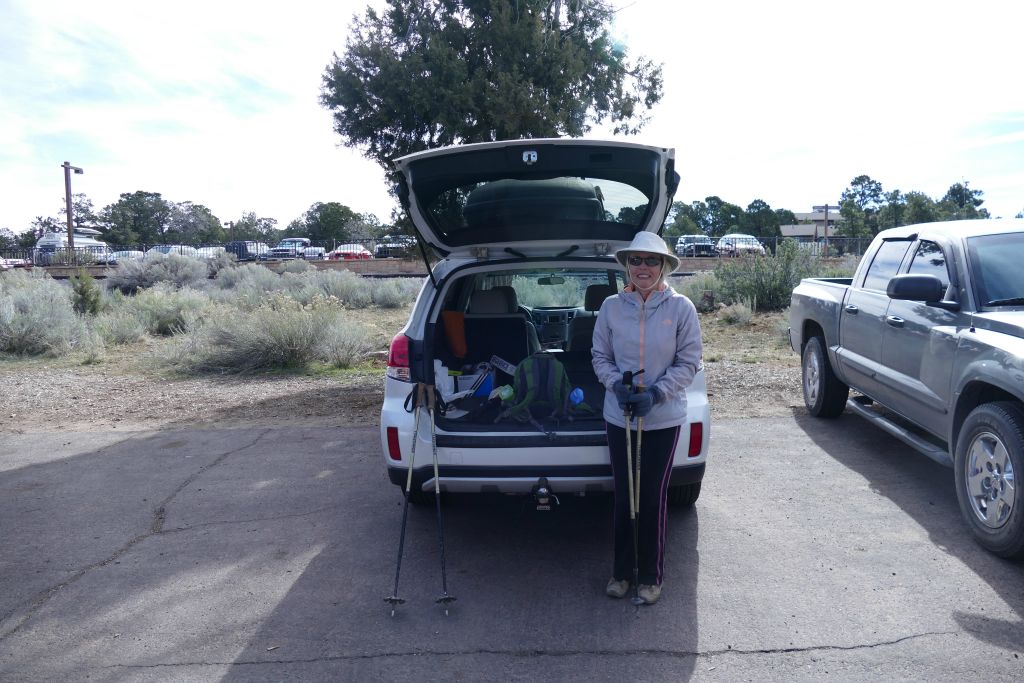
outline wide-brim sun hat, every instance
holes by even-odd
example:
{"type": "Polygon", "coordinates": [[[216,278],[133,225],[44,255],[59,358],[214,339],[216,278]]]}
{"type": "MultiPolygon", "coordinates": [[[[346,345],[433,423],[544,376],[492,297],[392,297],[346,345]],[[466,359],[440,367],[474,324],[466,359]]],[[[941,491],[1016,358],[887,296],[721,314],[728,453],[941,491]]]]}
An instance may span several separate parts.
{"type": "Polygon", "coordinates": [[[667,245],[663,238],[652,232],[642,231],[637,233],[630,244],[614,253],[616,260],[624,267],[628,267],[627,260],[629,256],[635,253],[647,253],[656,254],[663,257],[665,263],[662,274],[664,276],[676,270],[680,264],[680,258],[668,249],[667,245]]]}

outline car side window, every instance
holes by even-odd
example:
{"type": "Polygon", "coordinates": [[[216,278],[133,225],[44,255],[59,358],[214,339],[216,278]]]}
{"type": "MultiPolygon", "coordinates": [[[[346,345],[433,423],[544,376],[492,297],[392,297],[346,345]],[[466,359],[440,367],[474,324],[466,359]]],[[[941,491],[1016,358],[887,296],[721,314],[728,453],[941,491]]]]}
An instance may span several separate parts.
{"type": "Polygon", "coordinates": [[[926,241],[921,241],[912,260],[908,273],[920,275],[936,275],[941,281],[944,288],[948,288],[950,280],[948,269],[943,251],[936,242],[926,241]]]}
{"type": "Polygon", "coordinates": [[[863,288],[884,291],[886,290],[889,280],[896,275],[900,265],[910,245],[908,241],[896,240],[889,240],[882,243],[875,255],[865,277],[863,288]]]}

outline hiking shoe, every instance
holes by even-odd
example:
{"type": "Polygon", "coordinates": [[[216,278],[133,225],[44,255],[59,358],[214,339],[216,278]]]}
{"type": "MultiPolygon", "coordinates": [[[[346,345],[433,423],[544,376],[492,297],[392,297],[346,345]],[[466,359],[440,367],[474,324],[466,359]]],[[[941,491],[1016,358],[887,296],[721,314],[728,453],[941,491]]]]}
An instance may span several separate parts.
{"type": "Polygon", "coordinates": [[[638,594],[645,604],[651,605],[657,602],[660,597],[661,591],[661,585],[647,585],[641,584],[638,589],[638,594]]]}
{"type": "Polygon", "coordinates": [[[630,585],[628,580],[618,580],[611,578],[606,587],[606,594],[611,597],[621,599],[627,595],[630,585]]]}

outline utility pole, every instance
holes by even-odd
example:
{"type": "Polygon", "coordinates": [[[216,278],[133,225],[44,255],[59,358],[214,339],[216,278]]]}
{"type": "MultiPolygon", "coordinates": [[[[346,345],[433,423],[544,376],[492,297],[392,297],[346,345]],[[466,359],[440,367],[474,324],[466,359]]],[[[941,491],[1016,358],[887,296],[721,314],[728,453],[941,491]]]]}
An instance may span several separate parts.
{"type": "Polygon", "coordinates": [[[824,234],[825,243],[824,250],[826,257],[828,253],[829,223],[829,211],[833,209],[838,211],[840,207],[838,205],[832,206],[826,203],[825,205],[815,206],[811,207],[813,211],[823,211],[825,215],[824,234]]]}
{"type": "Polygon", "coordinates": [[[68,161],[64,161],[62,165],[64,172],[66,203],[67,225],[67,238],[69,253],[69,257],[73,254],[74,246],[71,183],[70,176],[72,171],[76,174],[83,174],[84,170],[82,168],[71,166],[68,161]]]}

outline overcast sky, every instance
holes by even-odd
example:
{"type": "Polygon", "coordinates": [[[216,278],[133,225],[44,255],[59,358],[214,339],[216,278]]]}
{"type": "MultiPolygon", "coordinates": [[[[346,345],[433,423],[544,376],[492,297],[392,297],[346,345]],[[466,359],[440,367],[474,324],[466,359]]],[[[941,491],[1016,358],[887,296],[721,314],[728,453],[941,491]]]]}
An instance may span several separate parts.
{"type": "MultiPolygon", "coordinates": [[[[756,198],[798,212],[836,200],[854,177],[866,173],[889,190],[920,191],[939,199],[952,184],[964,181],[984,192],[985,206],[995,216],[1011,217],[1024,209],[1024,90],[1021,86],[1020,29],[1024,13],[1021,3],[984,0],[969,4],[941,1],[777,2],[614,0],[620,8],[613,31],[632,56],[642,54],[664,63],[665,94],[637,141],[676,148],[682,182],[676,199],[688,202],[714,195],[744,207],[756,198]]],[[[25,231],[35,216],[58,216],[64,201],[63,160],[86,170],[73,178],[73,192],[87,194],[97,210],[136,190],[160,192],[166,200],[203,204],[224,222],[250,211],[286,225],[318,201],[336,201],[388,221],[392,205],[381,170],[355,150],[342,148],[328,112],[318,104],[322,75],[334,52],[343,53],[351,16],[364,10],[366,1],[267,3],[180,0],[174,3],[0,0],[0,226],[25,231]]]]}

